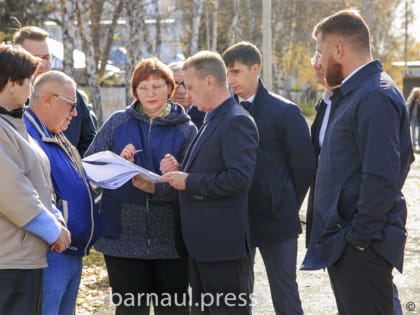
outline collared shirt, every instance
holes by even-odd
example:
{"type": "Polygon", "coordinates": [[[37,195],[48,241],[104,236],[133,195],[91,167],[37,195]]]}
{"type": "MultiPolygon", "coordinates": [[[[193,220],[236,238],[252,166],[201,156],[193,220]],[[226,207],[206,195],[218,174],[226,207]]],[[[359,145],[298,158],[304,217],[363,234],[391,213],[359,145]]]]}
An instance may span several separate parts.
{"type": "Polygon", "coordinates": [[[239,96],[238,95],[238,100],[239,104],[244,101],[247,101],[251,103],[254,101],[256,94],[253,95],[246,99],[244,99],[239,96]]]}
{"type": "Polygon", "coordinates": [[[331,110],[331,105],[330,92],[327,90],[325,90],[322,96],[322,98],[325,104],[326,104],[325,113],[322,121],[320,130],[319,135],[319,144],[321,148],[322,146],[326,131],[331,110]]]}
{"type": "Polygon", "coordinates": [[[364,67],[373,62],[376,62],[373,60],[369,62],[360,66],[354,70],[345,78],[344,79],[341,84],[343,84],[347,81],[354,75],[364,67]]]}

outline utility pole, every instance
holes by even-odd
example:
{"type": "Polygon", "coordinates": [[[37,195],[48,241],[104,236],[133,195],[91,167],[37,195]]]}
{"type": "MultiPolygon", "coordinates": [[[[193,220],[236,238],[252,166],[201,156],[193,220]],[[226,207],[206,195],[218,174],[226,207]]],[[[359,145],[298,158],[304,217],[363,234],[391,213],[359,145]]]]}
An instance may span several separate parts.
{"type": "Polygon", "coordinates": [[[404,72],[404,76],[407,74],[408,70],[408,0],[406,0],[405,3],[405,27],[404,46],[404,59],[405,65],[404,72]]]}
{"type": "Polygon", "coordinates": [[[264,82],[268,89],[272,89],[272,40],[271,14],[271,0],[263,0],[262,4],[263,6],[262,10],[263,22],[263,46],[262,55],[263,63],[262,61],[263,74],[263,78],[264,82]]]}

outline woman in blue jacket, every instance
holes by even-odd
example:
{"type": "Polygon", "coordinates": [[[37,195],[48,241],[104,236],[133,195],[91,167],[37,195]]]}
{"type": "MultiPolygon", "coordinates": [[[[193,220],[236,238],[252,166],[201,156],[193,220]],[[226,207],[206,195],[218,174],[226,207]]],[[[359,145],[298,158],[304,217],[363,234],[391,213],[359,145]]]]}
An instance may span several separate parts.
{"type": "MultiPolygon", "coordinates": [[[[155,200],[152,195],[137,189],[130,181],[118,189],[112,190],[104,189],[101,205],[101,216],[103,220],[103,237],[95,244],[95,248],[103,253],[107,267],[113,300],[117,307],[116,314],[149,314],[149,308],[152,303],[156,314],[189,314],[188,305],[188,264],[179,226],[178,207],[175,197],[170,200],[155,200]],[[130,301],[124,301],[129,297],[135,297],[130,301]]],[[[168,153],[174,156],[180,161],[197,130],[181,106],[168,100],[174,90],[175,84],[171,70],[156,58],[147,58],[138,63],[131,77],[131,92],[135,100],[130,106],[111,115],[97,134],[85,155],[107,150],[114,152],[155,173],[160,173],[160,161],[168,153]]],[[[160,189],[164,184],[156,184],[156,190],[160,189]]]]}

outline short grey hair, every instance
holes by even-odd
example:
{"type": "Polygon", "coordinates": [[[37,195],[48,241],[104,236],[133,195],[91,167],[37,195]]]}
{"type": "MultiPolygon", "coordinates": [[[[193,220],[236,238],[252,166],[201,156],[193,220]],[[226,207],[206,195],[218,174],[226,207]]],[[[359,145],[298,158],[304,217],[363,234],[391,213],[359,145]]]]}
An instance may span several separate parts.
{"type": "Polygon", "coordinates": [[[43,93],[44,91],[49,90],[48,88],[53,82],[59,85],[63,86],[69,84],[76,90],[77,85],[75,81],[69,76],[63,72],[55,70],[53,70],[44,73],[38,76],[35,80],[33,87],[33,91],[31,97],[31,103],[37,101],[43,93]]]}
{"type": "Polygon", "coordinates": [[[193,67],[197,76],[201,79],[205,78],[208,74],[214,76],[219,84],[226,87],[227,81],[227,73],[225,64],[222,58],[219,53],[211,51],[200,51],[187,59],[182,67],[184,71],[189,68],[193,67]]]}
{"type": "Polygon", "coordinates": [[[182,71],[182,68],[184,64],[184,61],[174,61],[176,62],[171,62],[168,66],[173,72],[177,72],[182,71]]]}

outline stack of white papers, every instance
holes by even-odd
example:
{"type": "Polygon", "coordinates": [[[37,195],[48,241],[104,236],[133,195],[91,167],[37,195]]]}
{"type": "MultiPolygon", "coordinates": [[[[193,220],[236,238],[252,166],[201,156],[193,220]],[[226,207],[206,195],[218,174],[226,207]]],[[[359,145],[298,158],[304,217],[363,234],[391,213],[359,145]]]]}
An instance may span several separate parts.
{"type": "Polygon", "coordinates": [[[139,174],[146,179],[153,182],[158,182],[160,177],[159,175],[133,163],[110,151],[101,151],[86,157],[82,160],[83,166],[90,180],[97,186],[109,189],[115,189],[120,187],[133,177],[139,174]]]}

